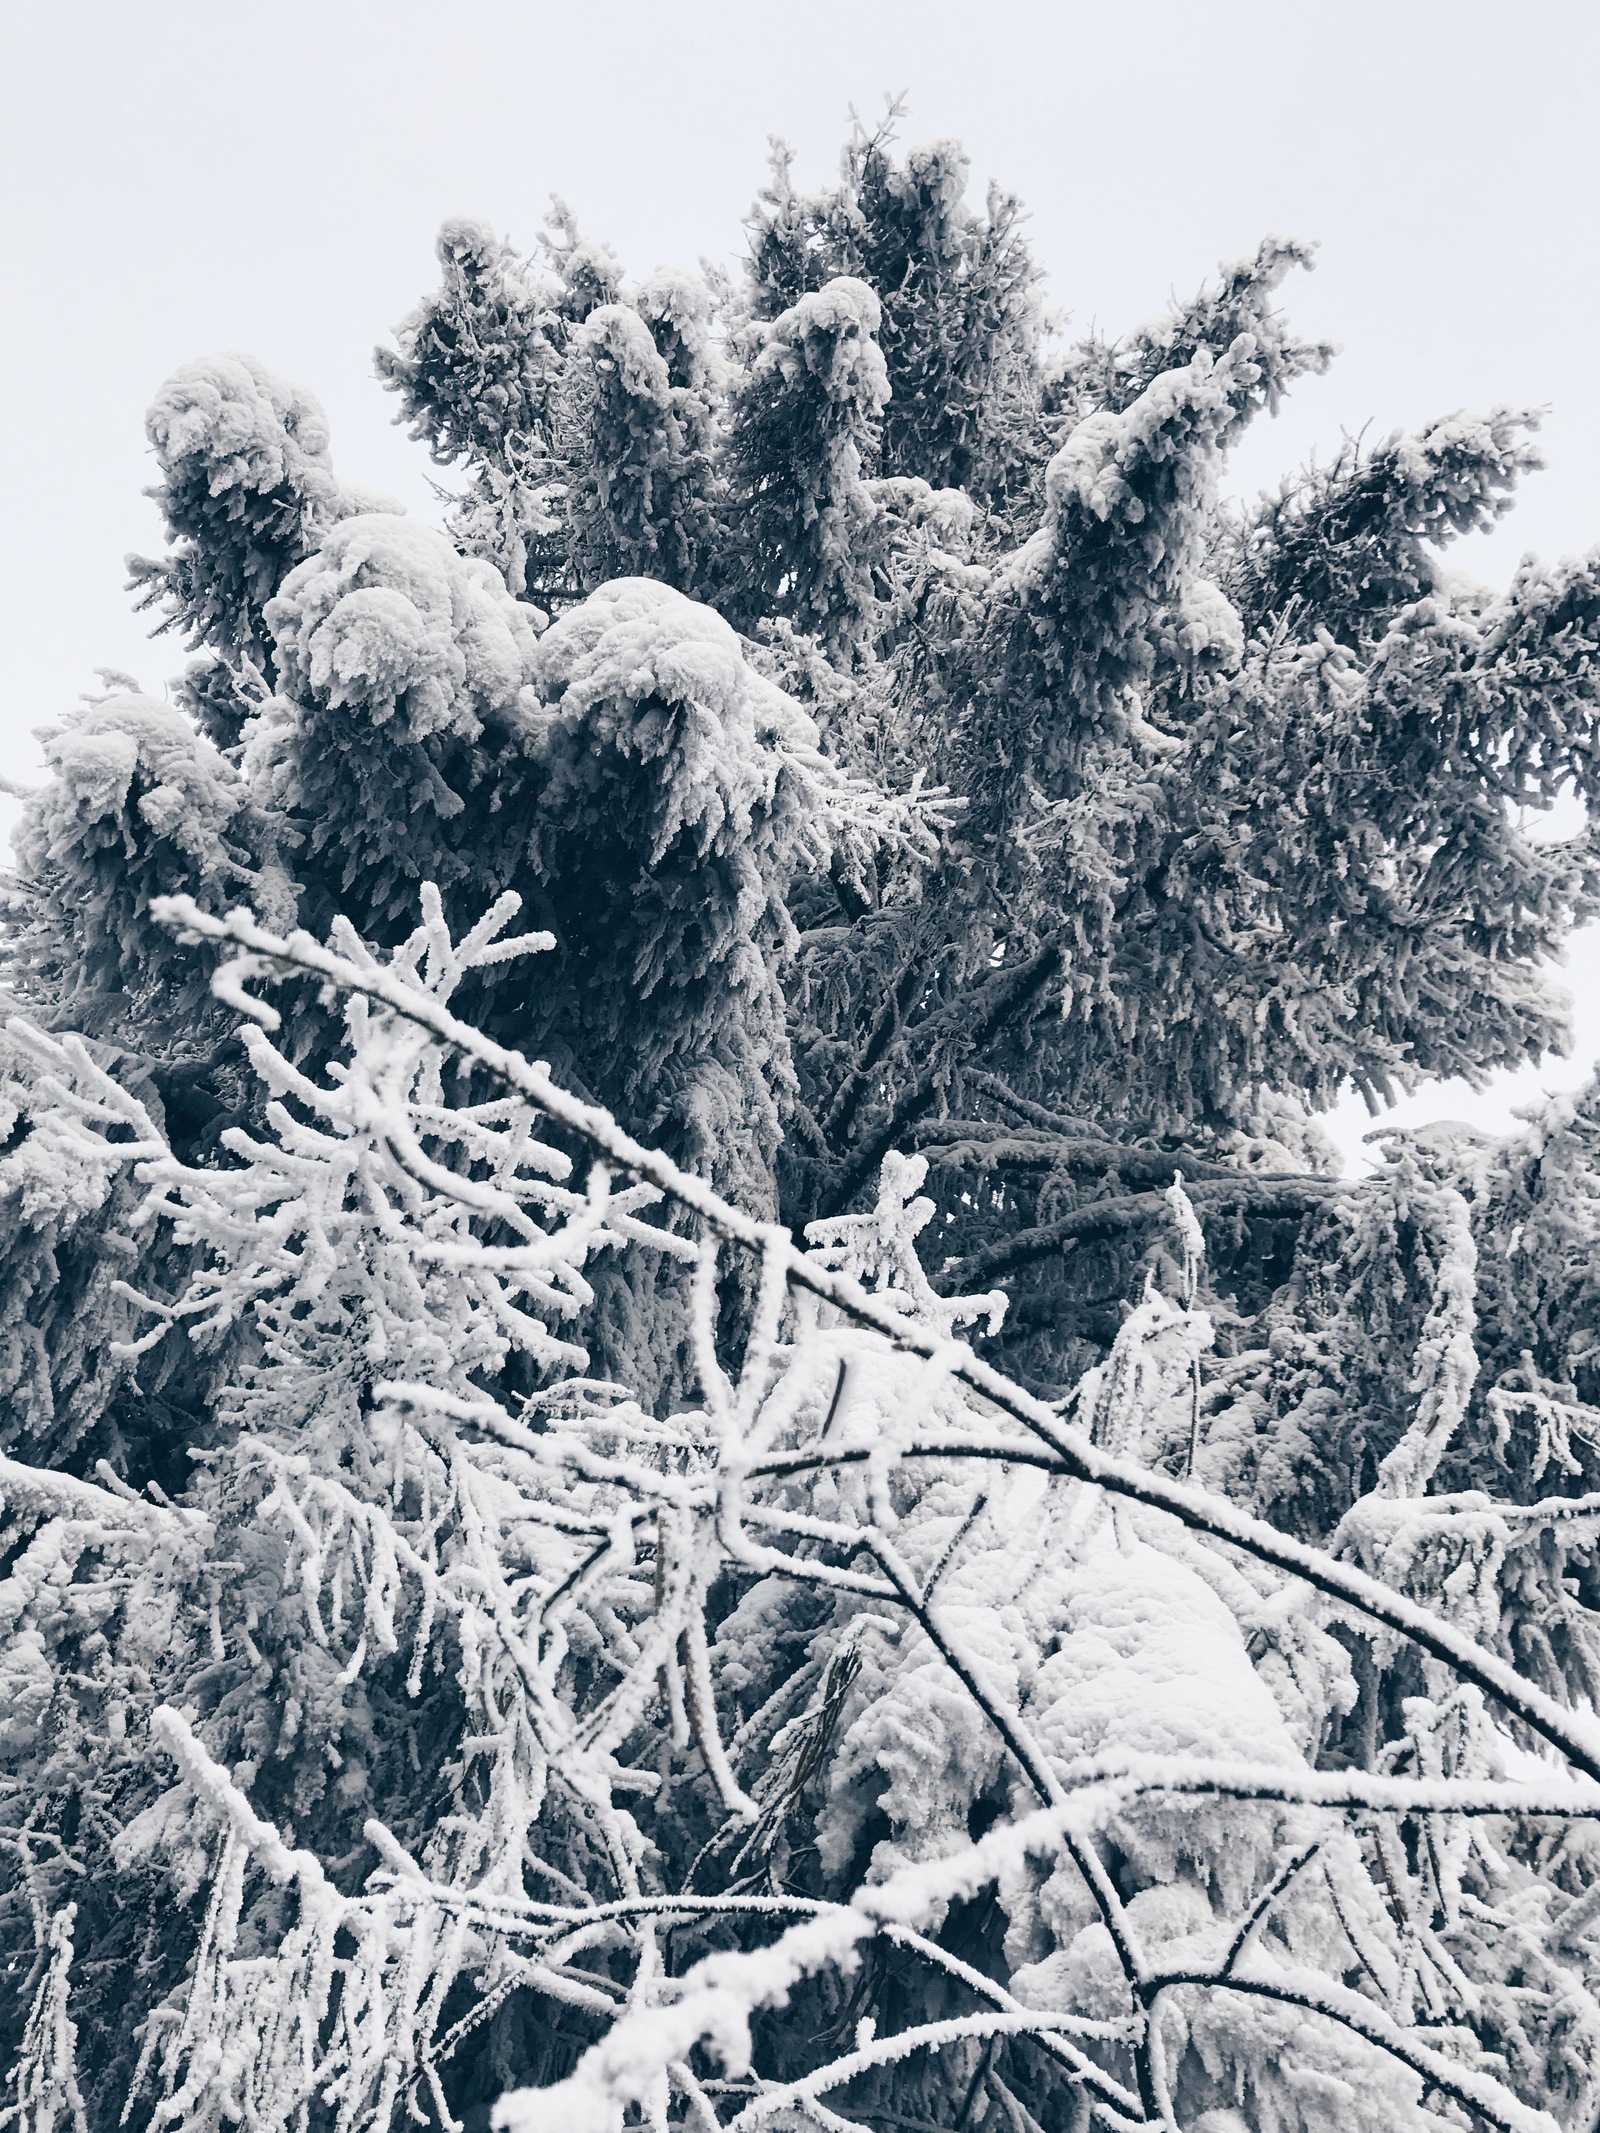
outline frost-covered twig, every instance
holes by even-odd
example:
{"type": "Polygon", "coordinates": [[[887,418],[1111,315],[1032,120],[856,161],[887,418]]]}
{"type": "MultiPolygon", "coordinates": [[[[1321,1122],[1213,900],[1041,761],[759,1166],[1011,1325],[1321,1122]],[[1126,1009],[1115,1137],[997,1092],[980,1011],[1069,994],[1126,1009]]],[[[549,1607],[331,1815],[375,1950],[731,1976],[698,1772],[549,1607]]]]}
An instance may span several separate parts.
{"type": "MultiPolygon", "coordinates": [[[[730,1241],[761,1251],[780,1250],[790,1283],[883,1335],[894,1347],[946,1362],[953,1377],[1041,1438],[1057,1454],[1063,1471],[1107,1491],[1170,1513],[1183,1523],[1309,1583],[1334,1600],[1404,1636],[1472,1680],[1592,1777],[1600,1778],[1600,1724],[1560,1705],[1445,1621],[1322,1551],[1295,1540],[1222,1499],[1100,1452],[1063,1424],[1053,1410],[957,1343],[945,1343],[884,1308],[857,1284],[796,1251],[784,1236],[732,1207],[709,1187],[624,1133],[608,1116],[561,1090],[546,1069],[492,1042],[422,991],[382,968],[367,969],[334,954],[308,935],[275,936],[242,911],[218,920],[182,897],[158,900],[154,915],[177,929],[236,944],[244,953],[231,984],[242,1000],[241,980],[296,969],[375,999],[471,1057],[620,1169],[647,1182],[730,1241]]],[[[274,1012],[252,999],[250,1009],[259,1018],[274,1012]]]]}
{"type": "Polygon", "coordinates": [[[36,1466],[0,1455],[0,1507],[8,1506],[38,1516],[64,1516],[116,1530],[178,1536],[204,1523],[196,1514],[157,1504],[130,1494],[115,1493],[61,1471],[36,1466]]]}
{"type": "Polygon", "coordinates": [[[48,1958],[24,2026],[19,2057],[7,2083],[16,2101],[0,2105],[0,2133],[52,2133],[68,2119],[73,2133],[88,2133],[88,2119],[76,2072],[77,2027],[69,2012],[69,1976],[74,1954],[73,1929],[78,1906],[69,1903],[50,1920],[46,1944],[48,1958]]]}
{"type": "Polygon", "coordinates": [[[1313,1974],[1260,1967],[1256,1971],[1221,1974],[1178,1968],[1153,1972],[1149,1982],[1163,1991],[1187,1985],[1264,1999],[1312,2013],[1340,2025],[1378,2047],[1439,2090],[1505,2133],[1563,2133],[1551,2114],[1522,2104],[1502,2083],[1432,2049],[1363,1996],[1313,1974]]]}

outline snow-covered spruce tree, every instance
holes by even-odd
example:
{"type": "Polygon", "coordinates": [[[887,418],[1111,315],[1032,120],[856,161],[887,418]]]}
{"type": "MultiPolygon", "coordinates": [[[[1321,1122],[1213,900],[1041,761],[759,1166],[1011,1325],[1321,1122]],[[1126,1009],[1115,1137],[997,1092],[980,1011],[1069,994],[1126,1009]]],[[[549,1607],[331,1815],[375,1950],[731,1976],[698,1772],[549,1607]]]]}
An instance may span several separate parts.
{"type": "Polygon", "coordinates": [[[667,269],[634,288],[559,203],[536,261],[464,221],[440,235],[441,281],[379,364],[415,436],[468,480],[437,531],[336,483],[316,403],[236,356],[180,372],[151,413],[171,548],[135,578],[196,655],[166,703],[119,678],[54,732],[7,886],[0,1182],[0,2127],[304,2133],[793,2126],[1190,2133],[1587,2133],[1600,2109],[1600,1351],[1594,1330],[1600,1139],[1593,1088],[1498,1143],[1451,1128],[1391,1137],[1371,1178],[1339,1178],[1315,1119],[1351,1083],[1377,1104],[1427,1073],[1482,1074],[1561,1044],[1564,1008],[1542,967],[1598,906],[1593,841],[1531,838],[1529,815],[1600,780],[1600,562],[1526,563],[1502,594],[1441,566],[1441,546],[1494,522],[1537,459],[1512,408],[1349,449],[1245,511],[1224,502],[1229,448],[1329,351],[1291,333],[1277,294],[1308,248],[1278,238],[1124,341],[1051,342],[1010,198],[970,208],[960,150],[855,131],[836,187],[801,196],[778,153],[741,288],[667,269]]]}

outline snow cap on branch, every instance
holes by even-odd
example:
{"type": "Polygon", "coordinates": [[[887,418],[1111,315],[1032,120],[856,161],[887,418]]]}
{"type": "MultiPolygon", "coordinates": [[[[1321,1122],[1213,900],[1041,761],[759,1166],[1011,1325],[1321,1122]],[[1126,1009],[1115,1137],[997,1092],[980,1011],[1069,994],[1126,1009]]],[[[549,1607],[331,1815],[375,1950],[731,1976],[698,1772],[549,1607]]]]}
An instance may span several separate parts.
{"type": "Polygon", "coordinates": [[[268,610],[282,683],[250,741],[251,777],[295,827],[318,881],[318,899],[344,900],[366,929],[382,931],[406,922],[421,879],[434,878],[446,890],[491,857],[480,831],[470,833],[460,818],[497,745],[515,755],[526,718],[538,612],[513,601],[490,564],[460,554],[443,534],[405,519],[365,515],[344,521],[288,579],[268,610]]]}
{"type": "Polygon", "coordinates": [[[28,922],[13,941],[12,959],[55,993],[60,1017],[99,1033],[140,998],[161,1020],[206,1013],[206,963],[184,953],[150,918],[150,903],[158,896],[185,893],[212,907],[253,898],[267,915],[286,916],[282,877],[271,861],[270,842],[254,799],[235,768],[171,706],[134,693],[108,695],[43,736],[52,781],[28,799],[15,837],[19,866],[30,891],[28,922]]]}
{"type": "Polygon", "coordinates": [[[165,383],[151,408],[146,426],[165,480],[155,493],[174,548],[166,561],[130,557],[134,584],[143,587],[140,605],[166,608],[165,628],[182,628],[194,644],[206,644],[230,659],[248,658],[268,668],[272,649],[262,620],[265,607],[291,569],[312,551],[324,530],[350,511],[400,507],[341,488],[333,473],[326,416],[312,394],[281,379],[248,355],[231,353],[184,366],[165,383]]]}
{"type": "Polygon", "coordinates": [[[531,672],[545,703],[537,715],[538,801],[530,848],[574,991],[565,1010],[552,992],[543,1011],[566,1014],[565,1037],[582,1030],[584,1071],[625,1119],[649,1120],[693,1165],[769,1200],[768,1166],[776,1145],[776,1098],[789,1084],[787,1045],[777,971],[791,936],[782,896],[799,867],[826,864],[823,794],[834,778],[817,754],[815,726],[794,702],[747,663],[732,628],[713,611],[652,580],[631,577],[611,582],[551,627],[535,650],[531,672]]]}

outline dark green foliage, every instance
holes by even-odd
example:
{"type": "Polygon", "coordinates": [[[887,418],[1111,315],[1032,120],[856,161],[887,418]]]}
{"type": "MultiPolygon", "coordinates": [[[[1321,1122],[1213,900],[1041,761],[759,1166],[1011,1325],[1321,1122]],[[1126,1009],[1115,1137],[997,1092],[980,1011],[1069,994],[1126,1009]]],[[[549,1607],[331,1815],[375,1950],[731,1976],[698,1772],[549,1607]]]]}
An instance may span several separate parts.
{"type": "Polygon", "coordinates": [[[54,1024],[161,1048],[196,1032],[213,1016],[207,958],[180,946],[148,914],[154,897],[187,892],[212,909],[252,900],[282,908],[286,885],[273,860],[271,835],[246,784],[229,762],[173,708],[135,694],[104,697],[45,739],[53,780],[29,809],[16,839],[18,883],[11,893],[19,921],[12,951],[36,1009],[46,1003],[54,1024]]]}
{"type": "Polygon", "coordinates": [[[477,892],[515,862],[503,849],[518,827],[498,801],[504,777],[514,777],[528,723],[522,699],[534,646],[531,611],[514,602],[486,563],[459,555],[440,533],[402,519],[373,515],[344,521],[310,560],[288,578],[268,611],[284,685],[261,719],[249,758],[253,786],[265,796],[308,892],[307,911],[323,926],[337,909],[376,939],[410,931],[419,883],[431,879],[452,895],[470,877],[477,892]],[[473,794],[482,794],[488,823],[466,813],[473,794]]]}
{"type": "Polygon", "coordinates": [[[735,634],[714,615],[646,579],[612,583],[545,634],[534,657],[534,679],[545,704],[531,758],[535,805],[527,854],[540,888],[535,906],[557,936],[555,972],[538,971],[523,1040],[540,1054],[557,1046],[586,1087],[632,1127],[751,1205],[769,1205],[780,1108],[793,1092],[782,992],[775,979],[792,934],[784,899],[795,873],[818,860],[816,819],[827,785],[810,720],[743,661],[735,634]]]}
{"type": "Polygon", "coordinates": [[[565,322],[555,308],[552,290],[482,223],[453,219],[442,227],[435,245],[443,276],[439,291],[416,308],[396,330],[398,350],[378,349],[375,359],[380,379],[399,396],[402,419],[440,465],[466,460],[501,461],[536,438],[548,440],[551,401],[565,339],[565,322]]]}
{"type": "Polygon", "coordinates": [[[871,632],[875,606],[874,564],[884,516],[866,477],[876,471],[879,439],[878,416],[890,392],[876,336],[882,318],[878,298],[861,280],[846,275],[804,296],[763,330],[743,388],[735,400],[729,443],[731,508],[742,566],[733,611],[748,627],[777,614],[814,636],[827,652],[846,660],[871,632]]]}
{"type": "Polygon", "coordinates": [[[1511,506],[1516,480],[1542,463],[1536,449],[1519,438],[1518,431],[1538,427],[1535,415],[1498,408],[1481,420],[1448,417],[1414,437],[1395,435],[1370,452],[1348,443],[1327,468],[1313,468],[1262,504],[1238,531],[1238,553],[1228,584],[1243,613],[1259,624],[1278,617],[1328,629],[1344,642],[1370,644],[1402,608],[1434,590],[1439,566],[1428,548],[1489,527],[1511,506]]]}
{"type": "MultiPolygon", "coordinates": [[[[658,350],[645,319],[630,306],[614,304],[597,308],[577,331],[562,408],[562,458],[567,471],[566,513],[575,576],[586,591],[621,576],[646,575],[683,590],[699,581],[708,563],[712,530],[713,414],[707,394],[692,384],[674,384],[668,359],[658,350]]],[[[701,323],[663,308],[658,326],[681,374],[695,374],[680,328],[701,323]]]]}
{"type": "Polygon", "coordinates": [[[770,180],[750,218],[750,298],[755,317],[770,320],[837,275],[859,276],[877,292],[882,309],[879,336],[891,392],[882,425],[882,472],[963,489],[987,505],[1019,501],[1043,460],[1035,268],[1021,233],[1021,212],[1015,198],[992,185],[982,217],[966,205],[969,163],[958,142],[941,140],[917,144],[897,163],[888,126],[871,135],[858,127],[842,158],[840,187],[811,196],[795,194],[788,148],[774,144],[770,180]]]}

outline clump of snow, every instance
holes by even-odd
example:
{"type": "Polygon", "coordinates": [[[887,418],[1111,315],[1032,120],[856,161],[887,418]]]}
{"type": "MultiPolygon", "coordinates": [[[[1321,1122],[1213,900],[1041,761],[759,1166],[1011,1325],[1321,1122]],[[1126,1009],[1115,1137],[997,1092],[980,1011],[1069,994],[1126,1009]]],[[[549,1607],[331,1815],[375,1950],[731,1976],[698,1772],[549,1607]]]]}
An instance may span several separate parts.
{"type": "Polygon", "coordinates": [[[189,856],[204,879],[223,875],[232,864],[223,837],[225,827],[246,804],[246,792],[233,768],[172,706],[137,694],[118,694],[105,699],[60,728],[46,729],[41,738],[46,759],[57,782],[33,806],[23,828],[20,856],[32,870],[64,865],[81,846],[84,825],[118,819],[130,806],[148,828],[189,856]]]}
{"type": "Polygon", "coordinates": [[[660,765],[664,776],[650,803],[651,857],[656,859],[678,835],[687,834],[702,852],[718,841],[748,841],[755,811],[771,808],[780,777],[794,755],[815,751],[816,726],[797,704],[744,660],[737,635],[715,611],[651,579],[629,578],[610,582],[548,630],[532,655],[532,678],[549,706],[544,715],[544,757],[554,783],[546,807],[558,813],[562,788],[585,789],[593,779],[595,758],[611,751],[660,765]]]}
{"type": "Polygon", "coordinates": [[[289,487],[333,510],[339,495],[332,469],[328,421],[319,402],[308,390],[284,381],[249,354],[229,352],[184,365],[166,380],[147,414],[147,430],[167,475],[191,469],[201,472],[213,498],[236,488],[261,492],[289,487]]]}
{"type": "Polygon", "coordinates": [[[753,371],[758,380],[764,372],[778,371],[791,380],[805,374],[817,379],[830,400],[874,409],[884,407],[891,396],[887,371],[876,337],[882,326],[882,308],[876,293],[864,282],[854,276],[842,276],[805,295],[769,325],[753,371]]]}
{"type": "Polygon", "coordinates": [[[349,518],[332,529],[316,553],[291,574],[265,612],[279,651],[281,691],[291,698],[304,691],[335,708],[357,706],[376,725],[398,718],[413,741],[442,731],[473,739],[487,716],[512,707],[529,677],[538,612],[512,600],[498,574],[483,560],[460,556],[445,536],[421,524],[384,515],[349,518]]]}

